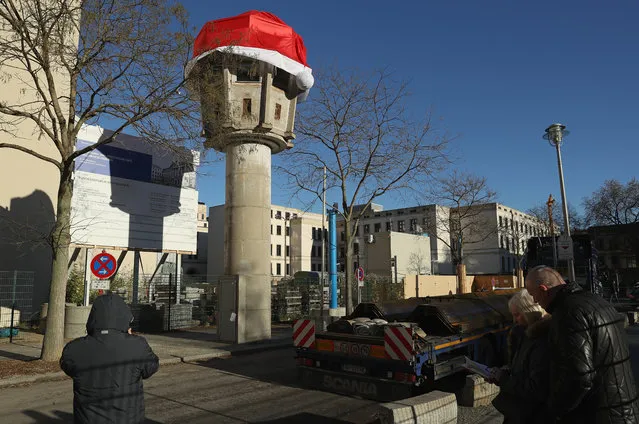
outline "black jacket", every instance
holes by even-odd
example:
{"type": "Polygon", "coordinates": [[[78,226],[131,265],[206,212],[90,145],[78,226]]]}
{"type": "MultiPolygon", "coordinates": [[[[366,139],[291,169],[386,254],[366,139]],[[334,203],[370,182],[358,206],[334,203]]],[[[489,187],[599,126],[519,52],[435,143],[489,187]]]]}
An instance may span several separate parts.
{"type": "MultiPolygon", "coordinates": [[[[509,371],[503,375],[499,383],[501,393],[494,399],[493,404],[505,417],[505,422],[512,423],[547,423],[546,397],[549,378],[549,363],[548,336],[551,321],[550,317],[545,317],[527,326],[524,336],[508,338],[514,341],[520,340],[518,344],[513,343],[514,350],[509,371]]],[[[521,327],[517,326],[513,328],[513,334],[521,327]]]]}
{"type": "Polygon", "coordinates": [[[73,379],[74,393],[74,422],[92,424],[111,423],[124,424],[144,422],[144,397],[142,380],[154,374],[159,369],[159,361],[144,338],[126,333],[132,320],[131,310],[118,295],[105,295],[97,298],[94,303],[87,322],[87,336],[72,341],[65,346],[60,363],[62,370],[73,379]]]}
{"type": "Polygon", "coordinates": [[[628,346],[623,326],[624,319],[613,306],[601,297],[582,290],[576,283],[569,283],[561,287],[547,310],[553,315],[549,336],[551,358],[550,390],[548,400],[551,413],[563,423],[638,423],[639,407],[637,400],[637,392],[632,372],[628,346]]]}

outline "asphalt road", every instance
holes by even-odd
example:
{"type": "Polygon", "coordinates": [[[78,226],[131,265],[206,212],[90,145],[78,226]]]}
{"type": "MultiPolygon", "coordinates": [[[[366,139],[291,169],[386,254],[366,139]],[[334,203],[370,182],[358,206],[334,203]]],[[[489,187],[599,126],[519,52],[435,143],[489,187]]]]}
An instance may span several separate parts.
{"type": "MultiPolygon", "coordinates": [[[[160,371],[145,383],[146,414],[149,423],[242,423],[251,422],[274,423],[368,423],[374,420],[377,404],[371,401],[301,388],[297,384],[297,378],[292,349],[281,349],[266,352],[193,364],[182,364],[162,367],[160,371]]],[[[0,393],[0,423],[20,424],[25,423],[63,423],[72,422],[72,384],[70,380],[64,380],[3,389],[0,393]]],[[[473,409],[460,407],[461,422],[473,422],[475,417],[487,413],[486,408],[473,409]]]]}
{"type": "MultiPolygon", "coordinates": [[[[301,423],[305,424],[322,423],[334,424],[353,423],[369,423],[375,419],[376,402],[302,388],[298,384],[292,349],[281,349],[235,357],[217,359],[202,363],[182,364],[162,367],[158,373],[145,382],[145,395],[148,423],[244,423],[248,422],[277,423],[301,423]]],[[[72,382],[68,380],[48,382],[19,387],[5,388],[0,392],[0,423],[22,424],[31,423],[50,423],[59,424],[72,422],[72,382]]],[[[628,338],[635,376],[635,380],[639,383],[639,326],[628,327],[628,338]]],[[[476,408],[458,408],[458,423],[473,423],[495,410],[491,406],[476,408]]],[[[449,379],[447,391],[456,390],[463,379],[449,379]]]]}

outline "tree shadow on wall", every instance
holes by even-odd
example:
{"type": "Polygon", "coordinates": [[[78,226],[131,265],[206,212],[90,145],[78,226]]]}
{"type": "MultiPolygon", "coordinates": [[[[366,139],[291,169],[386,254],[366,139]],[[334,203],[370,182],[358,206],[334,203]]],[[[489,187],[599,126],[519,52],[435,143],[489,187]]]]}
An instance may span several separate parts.
{"type": "Polygon", "coordinates": [[[52,249],[50,239],[55,220],[55,213],[51,199],[48,194],[40,190],[35,190],[31,195],[12,199],[8,208],[0,208],[0,271],[10,272],[7,278],[0,278],[0,301],[4,307],[6,302],[12,302],[13,292],[13,276],[17,277],[16,296],[23,320],[28,319],[30,315],[39,310],[40,304],[47,301],[50,287],[52,259],[52,249]],[[3,287],[8,284],[12,287],[3,287]],[[12,273],[19,270],[18,274],[12,273]]]}

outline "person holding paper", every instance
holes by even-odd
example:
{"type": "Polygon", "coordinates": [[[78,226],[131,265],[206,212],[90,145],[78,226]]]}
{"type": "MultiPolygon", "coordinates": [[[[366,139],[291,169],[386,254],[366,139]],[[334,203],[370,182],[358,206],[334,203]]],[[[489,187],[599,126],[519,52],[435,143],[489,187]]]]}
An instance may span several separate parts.
{"type": "Polygon", "coordinates": [[[548,333],[550,326],[550,317],[542,307],[534,301],[531,295],[524,289],[515,294],[509,301],[509,306],[515,325],[509,336],[510,358],[510,366],[501,368],[491,368],[489,381],[499,385],[500,393],[493,401],[494,407],[504,415],[504,423],[512,424],[517,423],[528,424],[548,422],[547,411],[545,407],[549,377],[550,358],[548,344],[548,333]]]}
{"type": "Polygon", "coordinates": [[[526,288],[537,302],[549,311],[553,316],[549,332],[549,344],[551,359],[549,386],[542,391],[548,395],[548,407],[552,417],[562,423],[634,424],[639,422],[639,400],[631,365],[629,348],[624,329],[624,317],[607,301],[602,297],[582,288],[578,283],[565,281],[559,272],[547,266],[537,266],[529,271],[525,281],[526,288]]]}

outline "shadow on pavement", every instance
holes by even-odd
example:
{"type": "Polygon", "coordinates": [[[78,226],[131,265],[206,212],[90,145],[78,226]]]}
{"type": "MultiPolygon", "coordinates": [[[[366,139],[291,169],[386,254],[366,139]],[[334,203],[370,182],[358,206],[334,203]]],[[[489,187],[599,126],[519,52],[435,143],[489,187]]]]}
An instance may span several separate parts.
{"type": "Polygon", "coordinates": [[[300,387],[297,380],[297,371],[294,358],[295,352],[292,347],[289,349],[283,349],[271,350],[260,353],[257,359],[256,354],[250,355],[241,355],[241,352],[235,353],[233,357],[215,358],[210,360],[193,362],[193,364],[251,378],[260,381],[293,387],[300,387]]]}
{"type": "MultiPolygon", "coordinates": [[[[140,332],[140,335],[152,338],[156,336],[209,342],[224,343],[219,340],[216,327],[194,327],[192,328],[162,332],[140,332]]],[[[266,341],[266,343],[279,341],[288,339],[292,341],[292,327],[289,325],[278,325],[272,327],[272,337],[270,341],[266,341]]],[[[259,344],[265,342],[253,342],[251,343],[247,343],[247,345],[259,344]]]]}
{"type": "MultiPolygon", "coordinates": [[[[69,424],[73,424],[73,414],[71,413],[60,411],[53,411],[54,417],[46,415],[41,412],[33,410],[24,410],[23,414],[35,420],[34,422],[37,424],[63,424],[61,423],[69,424]]],[[[148,419],[143,422],[146,424],[162,424],[160,422],[148,419]]]]}
{"type": "Polygon", "coordinates": [[[300,413],[293,415],[289,416],[271,420],[263,421],[256,421],[256,423],[267,424],[319,424],[323,423],[328,424],[351,424],[351,422],[338,419],[321,416],[310,413],[300,413]]]}
{"type": "Polygon", "coordinates": [[[4,350],[0,350],[0,358],[3,358],[23,361],[27,362],[39,359],[39,357],[34,357],[34,356],[19,354],[21,353],[12,352],[4,350]]]}

